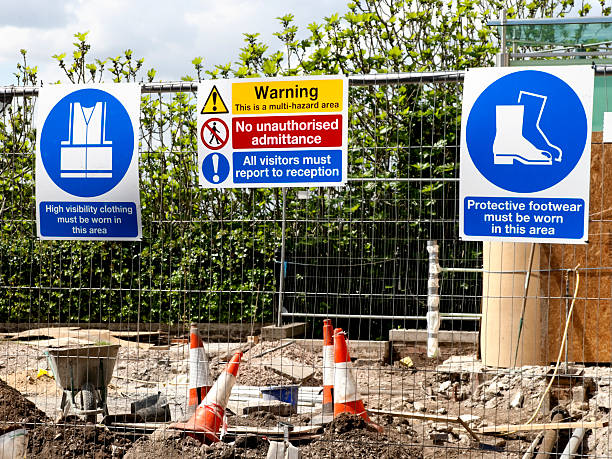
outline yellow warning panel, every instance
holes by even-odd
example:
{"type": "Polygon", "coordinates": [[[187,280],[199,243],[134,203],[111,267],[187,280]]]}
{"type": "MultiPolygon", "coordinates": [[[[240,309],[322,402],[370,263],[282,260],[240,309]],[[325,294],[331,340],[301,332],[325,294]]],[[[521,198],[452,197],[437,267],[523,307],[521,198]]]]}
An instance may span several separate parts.
{"type": "Polygon", "coordinates": [[[232,83],[232,114],[296,113],[311,112],[338,112],[343,110],[343,79],[316,79],[249,81],[232,83]]]}
{"type": "Polygon", "coordinates": [[[229,113],[228,109],[223,100],[216,86],[213,86],[209,95],[202,109],[201,114],[216,114],[229,113]]]}

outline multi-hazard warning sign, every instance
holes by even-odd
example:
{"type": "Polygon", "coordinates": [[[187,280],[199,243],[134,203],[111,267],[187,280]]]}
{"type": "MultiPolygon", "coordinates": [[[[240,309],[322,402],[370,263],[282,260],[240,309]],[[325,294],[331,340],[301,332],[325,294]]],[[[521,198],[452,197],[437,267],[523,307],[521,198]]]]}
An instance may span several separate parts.
{"type": "Polygon", "coordinates": [[[284,78],[221,80],[200,83],[198,94],[198,123],[200,135],[198,145],[201,186],[217,188],[327,186],[337,186],[347,182],[347,117],[348,83],[344,76],[317,76],[284,78]]]}
{"type": "Polygon", "coordinates": [[[219,93],[217,88],[214,84],[211,89],[200,113],[203,114],[219,114],[228,113],[228,109],[219,93]]]}

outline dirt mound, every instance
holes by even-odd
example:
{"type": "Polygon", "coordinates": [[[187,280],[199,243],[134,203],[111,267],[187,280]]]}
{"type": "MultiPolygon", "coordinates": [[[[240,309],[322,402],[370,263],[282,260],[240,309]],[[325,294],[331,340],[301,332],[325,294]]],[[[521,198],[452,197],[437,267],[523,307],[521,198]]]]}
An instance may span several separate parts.
{"type": "Polygon", "coordinates": [[[7,384],[2,380],[0,380],[0,424],[5,423],[33,423],[50,422],[45,413],[38,409],[35,404],[28,400],[18,391],[7,384]]]}
{"type": "Polygon", "coordinates": [[[99,459],[115,457],[122,457],[123,453],[129,448],[131,442],[123,437],[95,426],[75,425],[43,425],[31,430],[28,445],[28,457],[42,457],[49,459],[72,457],[99,459]]]}
{"type": "Polygon", "coordinates": [[[333,420],[329,425],[327,430],[332,432],[336,434],[341,434],[352,431],[356,429],[361,430],[369,430],[376,433],[376,429],[365,421],[362,417],[345,413],[344,413],[333,420]]]}
{"type": "Polygon", "coordinates": [[[338,458],[381,459],[393,459],[422,458],[423,456],[421,448],[407,446],[401,442],[395,441],[384,433],[379,433],[359,416],[347,414],[342,414],[329,425],[322,437],[307,445],[299,448],[303,458],[338,458]]]}
{"type": "Polygon", "coordinates": [[[189,457],[200,457],[210,459],[223,459],[246,458],[258,459],[266,457],[269,443],[256,435],[242,435],[237,437],[235,441],[230,444],[220,442],[210,445],[206,445],[197,440],[179,433],[164,432],[164,435],[154,436],[147,438],[143,438],[135,442],[132,447],[123,458],[126,459],[148,459],[160,457],[167,459],[181,459],[189,457]]]}
{"type": "Polygon", "coordinates": [[[263,411],[259,411],[246,416],[233,416],[228,419],[228,424],[231,426],[241,426],[264,427],[277,427],[279,420],[273,413],[263,411]]]}
{"type": "Polygon", "coordinates": [[[170,435],[165,438],[142,438],[136,441],[125,455],[123,459],[149,459],[156,458],[175,459],[186,457],[202,457],[207,447],[197,440],[188,436],[177,435],[170,435]]]}
{"type": "Polygon", "coordinates": [[[208,454],[202,457],[213,459],[232,459],[236,458],[251,459],[255,459],[266,458],[269,445],[268,441],[254,435],[241,435],[243,436],[238,436],[233,444],[218,443],[214,445],[208,450],[208,454]]]}
{"type": "Polygon", "coordinates": [[[0,433],[11,431],[23,424],[29,431],[28,452],[28,457],[44,457],[48,459],[75,457],[102,459],[114,457],[121,457],[131,442],[124,438],[100,428],[78,424],[55,425],[35,404],[28,400],[17,390],[0,380],[0,433]]]}

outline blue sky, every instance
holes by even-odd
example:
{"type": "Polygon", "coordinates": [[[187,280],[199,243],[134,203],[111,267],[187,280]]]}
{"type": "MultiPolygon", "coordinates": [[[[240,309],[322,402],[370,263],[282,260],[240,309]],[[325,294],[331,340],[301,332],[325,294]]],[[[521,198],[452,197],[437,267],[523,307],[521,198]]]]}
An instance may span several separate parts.
{"type": "Polygon", "coordinates": [[[91,55],[100,58],[119,55],[128,47],[132,49],[135,57],[145,57],[145,69],[153,67],[158,71],[156,79],[175,80],[186,74],[193,74],[192,58],[203,55],[205,69],[236,60],[244,33],[260,33],[263,40],[273,48],[278,48],[277,39],[272,34],[280,29],[276,16],[292,13],[303,35],[307,34],[306,26],[313,22],[321,23],[323,18],[332,14],[346,12],[347,0],[183,0],[179,2],[164,0],[22,0],[4,3],[0,23],[0,85],[13,84],[15,67],[20,58],[19,49],[28,49],[29,63],[39,67],[40,77],[45,83],[64,79],[51,55],[62,52],[72,52],[73,33],[88,31],[92,46],[91,55]]]}

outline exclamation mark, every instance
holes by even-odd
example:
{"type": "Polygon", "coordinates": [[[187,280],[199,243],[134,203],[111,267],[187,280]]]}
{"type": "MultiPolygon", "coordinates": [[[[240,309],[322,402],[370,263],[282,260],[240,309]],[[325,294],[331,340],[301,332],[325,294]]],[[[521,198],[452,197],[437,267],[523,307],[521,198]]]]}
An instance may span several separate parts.
{"type": "Polygon", "coordinates": [[[212,161],[213,171],[214,174],[212,178],[214,183],[218,183],[220,178],[218,174],[218,170],[219,156],[218,154],[214,154],[212,157],[212,161]]]}
{"type": "Polygon", "coordinates": [[[217,93],[215,90],[212,94],[213,100],[213,111],[217,111],[216,101],[217,99],[217,93]]]}

